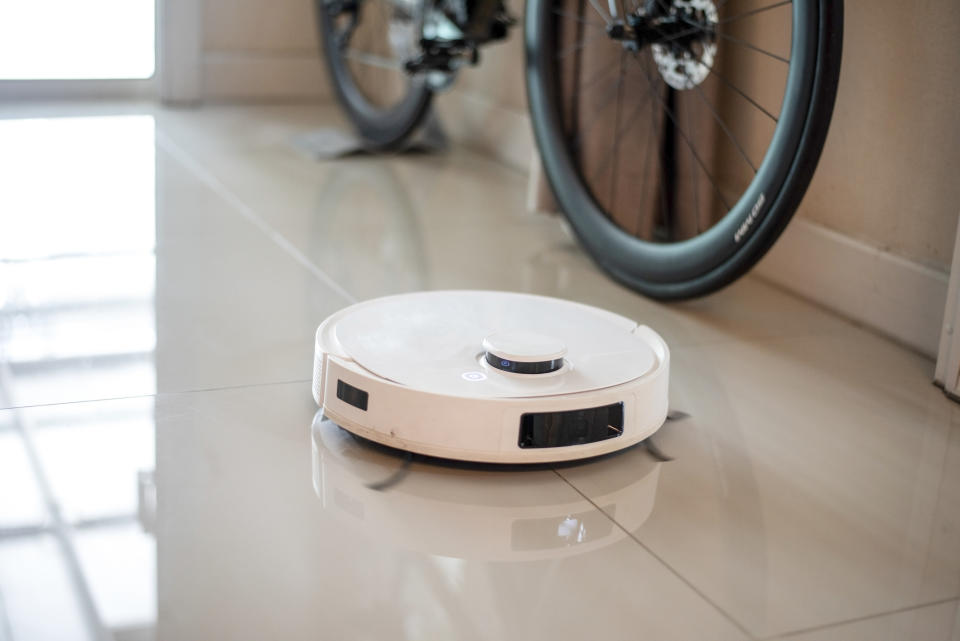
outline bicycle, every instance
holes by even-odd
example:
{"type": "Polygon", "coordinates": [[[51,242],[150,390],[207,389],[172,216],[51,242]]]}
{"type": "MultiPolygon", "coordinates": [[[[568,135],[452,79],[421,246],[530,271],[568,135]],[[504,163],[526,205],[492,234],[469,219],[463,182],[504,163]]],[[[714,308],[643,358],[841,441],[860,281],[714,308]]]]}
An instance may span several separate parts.
{"type": "MultiPolygon", "coordinates": [[[[526,82],[531,119],[546,178],[559,205],[584,248],[605,272],[641,293],[659,299],[683,299],[707,294],[727,285],[751,268],[773,245],[796,210],[810,182],[824,144],[836,96],[842,46],[843,4],[826,0],[526,0],[525,17],[526,82]]],[[[433,93],[449,88],[461,67],[478,63],[480,47],[507,37],[515,22],[501,0],[316,0],[322,49],[338,99],[361,136],[376,149],[391,149],[402,143],[426,115],[433,93]]]]}

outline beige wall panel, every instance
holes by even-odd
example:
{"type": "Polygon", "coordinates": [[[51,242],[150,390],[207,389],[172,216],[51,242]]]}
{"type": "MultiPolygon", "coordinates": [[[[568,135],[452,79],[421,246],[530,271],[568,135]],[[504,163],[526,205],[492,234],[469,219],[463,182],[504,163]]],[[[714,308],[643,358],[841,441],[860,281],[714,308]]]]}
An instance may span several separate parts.
{"type": "Polygon", "coordinates": [[[509,0],[508,4],[511,13],[518,21],[507,40],[495,43],[481,50],[481,62],[476,68],[467,68],[461,73],[456,86],[457,90],[478,95],[502,107],[526,113],[526,94],[524,76],[524,56],[522,30],[523,3],[519,0],[509,0]]]}
{"type": "Polygon", "coordinates": [[[949,0],[911,2],[848,0],[842,71],[838,98],[829,138],[812,185],[801,208],[802,215],[839,232],[921,264],[947,272],[951,260],[960,194],[960,41],[960,2],[949,0]]]}
{"type": "Polygon", "coordinates": [[[523,112],[498,105],[495,101],[487,100],[481,95],[456,90],[438,97],[434,104],[444,129],[448,136],[458,144],[463,145],[490,157],[520,172],[528,173],[534,146],[532,132],[527,115],[523,112]]]}
{"type": "Polygon", "coordinates": [[[203,0],[203,19],[204,49],[210,51],[244,51],[281,52],[317,50],[317,39],[312,0],[203,0]]]}
{"type": "Polygon", "coordinates": [[[221,102],[226,101],[240,102],[308,100],[327,100],[332,98],[324,67],[319,57],[310,53],[303,55],[284,55],[208,54],[203,61],[204,99],[221,102]]]}

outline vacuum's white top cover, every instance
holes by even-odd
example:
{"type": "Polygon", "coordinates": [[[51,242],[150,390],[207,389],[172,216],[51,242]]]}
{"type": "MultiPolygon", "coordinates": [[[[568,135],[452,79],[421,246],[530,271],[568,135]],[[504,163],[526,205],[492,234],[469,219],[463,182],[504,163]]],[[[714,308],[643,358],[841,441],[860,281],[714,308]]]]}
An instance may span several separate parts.
{"type": "Polygon", "coordinates": [[[641,377],[656,365],[656,357],[649,344],[633,333],[637,323],[619,315],[572,302],[532,295],[481,291],[445,291],[408,294],[377,299],[355,306],[336,323],[335,336],[342,349],[358,364],[378,376],[409,387],[445,395],[498,398],[514,398],[577,393],[610,387],[641,377]],[[510,337],[510,352],[527,354],[527,359],[549,346],[545,360],[563,352],[564,366],[554,373],[535,375],[505,372],[486,364],[484,339],[488,347],[504,336],[510,337]],[[528,336],[529,350],[520,344],[528,336]]]}

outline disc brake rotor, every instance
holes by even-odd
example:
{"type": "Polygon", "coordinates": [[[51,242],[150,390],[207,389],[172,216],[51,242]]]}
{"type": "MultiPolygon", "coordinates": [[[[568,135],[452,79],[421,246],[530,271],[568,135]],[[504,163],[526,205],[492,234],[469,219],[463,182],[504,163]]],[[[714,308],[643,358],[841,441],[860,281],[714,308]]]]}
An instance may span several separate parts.
{"type": "Polygon", "coordinates": [[[685,21],[690,23],[692,32],[702,28],[702,37],[694,37],[682,45],[677,41],[653,44],[651,47],[654,59],[665,82],[671,87],[678,90],[689,90],[702,83],[709,74],[716,58],[717,46],[712,36],[713,30],[718,22],[718,11],[711,0],[674,0],[672,10],[689,17],[685,21]]]}

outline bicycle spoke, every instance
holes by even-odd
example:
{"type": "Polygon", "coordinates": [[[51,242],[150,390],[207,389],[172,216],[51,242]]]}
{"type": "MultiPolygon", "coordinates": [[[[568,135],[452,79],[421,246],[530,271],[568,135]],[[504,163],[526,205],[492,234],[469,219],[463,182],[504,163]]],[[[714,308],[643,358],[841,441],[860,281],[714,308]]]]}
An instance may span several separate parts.
{"type": "MultiPolygon", "coordinates": [[[[650,135],[647,136],[644,153],[643,171],[642,169],[643,180],[641,186],[639,201],[640,206],[634,227],[636,236],[640,234],[640,218],[643,211],[643,207],[646,201],[645,199],[649,175],[650,150],[652,146],[652,142],[656,137],[655,133],[656,129],[655,125],[651,127],[650,135]]],[[[653,116],[653,109],[650,108],[651,116],[653,116]]],[[[649,98],[647,103],[650,104],[649,98]]]]}
{"type": "MultiPolygon", "coordinates": [[[[613,70],[617,68],[613,66],[607,66],[604,70],[595,76],[571,95],[573,99],[577,100],[584,91],[595,86],[613,70]]],[[[578,79],[579,75],[577,75],[578,79]]]]}
{"type": "MultiPolygon", "coordinates": [[[[581,79],[582,56],[578,56],[573,59],[573,64],[571,100],[569,127],[575,127],[578,121],[579,107],[579,98],[581,79]]],[[[577,23],[574,27],[575,31],[575,36],[578,41],[582,39],[586,22],[583,18],[583,14],[585,8],[582,0],[577,3],[577,23]]],[[[558,68],[562,65],[557,65],[558,68]]]]}
{"type": "Polygon", "coordinates": [[[595,34],[583,39],[579,42],[569,46],[563,51],[556,55],[556,59],[562,59],[569,55],[582,49],[592,42],[603,36],[607,36],[605,32],[601,33],[595,34]]]}
{"type": "MultiPolygon", "coordinates": [[[[710,180],[713,187],[724,206],[729,211],[731,208],[724,197],[711,173],[707,169],[704,163],[681,126],[677,122],[675,117],[672,111],[659,95],[656,91],[654,94],[662,104],[665,115],[670,119],[696,159],[701,168],[710,180]]],[[[647,78],[649,84],[654,87],[654,81],[644,70],[644,74],[647,78]]]]}
{"type": "Polygon", "coordinates": [[[696,63],[706,68],[707,68],[709,74],[714,76],[730,88],[736,92],[767,116],[775,123],[777,123],[779,118],[775,116],[753,99],[718,72],[716,70],[699,60],[695,60],[696,63]]]}
{"type": "Polygon", "coordinates": [[[623,91],[624,66],[623,64],[626,50],[623,50],[620,57],[617,104],[613,132],[615,137],[612,154],[613,162],[610,185],[610,204],[609,208],[612,219],[613,215],[616,193],[615,194],[620,142],[622,137],[619,133],[623,91]]]}
{"type": "MultiPolygon", "coordinates": [[[[743,158],[751,168],[755,175],[758,170],[751,161],[746,152],[730,131],[711,102],[706,96],[698,83],[693,86],[697,90],[698,95],[711,112],[715,120],[735,146],[743,158]]],[[[683,74],[689,78],[685,71],[683,74]]]]}
{"type": "Polygon", "coordinates": [[[726,24],[740,19],[776,8],[785,5],[792,4],[792,0],[783,0],[783,1],[760,8],[748,11],[720,20],[717,24],[726,24]]]}
{"type": "MultiPolygon", "coordinates": [[[[663,173],[668,165],[665,152],[664,143],[657,134],[659,130],[656,117],[656,111],[653,107],[654,93],[658,101],[662,102],[659,92],[659,88],[647,82],[647,103],[649,107],[651,135],[648,139],[648,146],[655,144],[657,149],[656,156],[660,164],[657,171],[663,179],[663,173]]],[[[653,187],[658,190],[656,198],[660,201],[659,217],[666,229],[670,227],[670,214],[667,202],[666,192],[662,179],[659,183],[654,180],[653,187]]],[[[642,189],[640,204],[635,221],[635,227],[640,233],[644,210],[646,187],[650,172],[645,170],[644,177],[644,185],[642,189]]],[[[651,238],[656,236],[657,211],[652,213],[649,226],[651,238]]],[[[643,68],[644,62],[633,56],[639,66],[643,68]]]]}
{"type": "Polygon", "coordinates": [[[638,105],[631,114],[622,128],[615,128],[614,133],[615,139],[613,152],[605,157],[603,162],[594,169],[592,174],[587,180],[589,184],[595,182],[613,159],[622,140],[633,126],[642,112],[643,107],[649,106],[650,102],[649,97],[646,101],[638,105]]]}
{"type": "MultiPolygon", "coordinates": [[[[602,119],[595,117],[585,130],[578,131],[572,142],[572,148],[579,152],[580,147],[585,136],[593,131],[593,130],[602,119]]],[[[593,111],[597,114],[601,114],[607,107],[613,99],[619,89],[619,83],[615,83],[610,89],[607,89],[602,98],[603,102],[602,106],[593,111]]],[[[578,127],[578,123],[574,123],[574,127],[578,127]]]]}
{"type": "Polygon", "coordinates": [[[613,133],[614,137],[613,150],[605,157],[601,163],[594,168],[591,174],[587,179],[587,185],[593,185],[598,181],[608,166],[613,162],[613,167],[610,180],[610,218],[613,219],[613,204],[616,199],[617,169],[619,162],[620,144],[636,123],[644,111],[644,107],[649,107],[652,101],[648,100],[636,106],[622,127],[619,127],[620,116],[618,112],[613,133]]]}
{"type": "Polygon", "coordinates": [[[750,43],[722,32],[716,31],[716,35],[747,48],[753,50],[789,65],[790,60],[788,59],[751,44],[750,43]]]}

